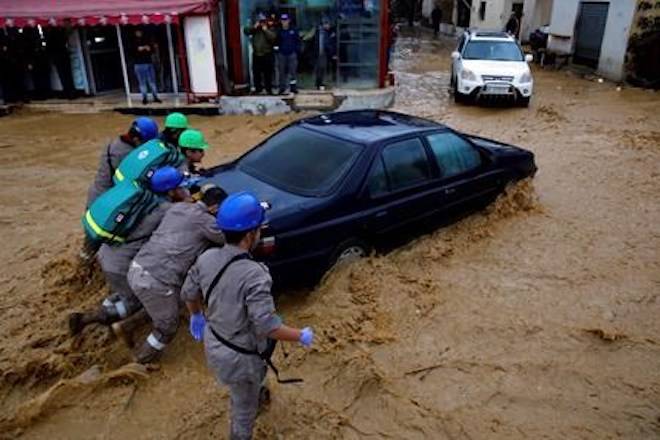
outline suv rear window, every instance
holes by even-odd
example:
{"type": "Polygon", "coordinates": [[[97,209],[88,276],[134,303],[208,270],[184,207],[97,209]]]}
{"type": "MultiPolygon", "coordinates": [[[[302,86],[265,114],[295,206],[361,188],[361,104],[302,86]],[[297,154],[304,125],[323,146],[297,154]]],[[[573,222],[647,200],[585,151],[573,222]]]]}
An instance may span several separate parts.
{"type": "Polygon", "coordinates": [[[470,60],[484,60],[507,61],[522,61],[524,60],[522,52],[516,43],[508,41],[471,41],[467,44],[463,55],[463,59],[470,60]]]}
{"type": "Polygon", "coordinates": [[[312,196],[326,194],[338,180],[343,176],[353,163],[361,150],[360,145],[327,136],[296,126],[285,129],[268,139],[260,146],[250,152],[239,161],[238,168],[242,171],[256,178],[281,189],[298,194],[312,196]]]}

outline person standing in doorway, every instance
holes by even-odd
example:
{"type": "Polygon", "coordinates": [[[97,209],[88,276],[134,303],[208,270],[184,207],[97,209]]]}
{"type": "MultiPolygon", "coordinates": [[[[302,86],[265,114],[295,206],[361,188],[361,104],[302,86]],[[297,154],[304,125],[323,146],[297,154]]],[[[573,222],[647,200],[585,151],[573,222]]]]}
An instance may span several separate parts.
{"type": "Polygon", "coordinates": [[[158,98],[155,74],[155,70],[152,57],[153,53],[153,46],[144,35],[142,30],[138,29],[135,33],[133,60],[134,62],[134,71],[139,83],[139,88],[143,98],[142,102],[145,106],[148,102],[147,96],[149,88],[153,96],[153,101],[157,103],[163,102],[158,98]]]}
{"type": "Polygon", "coordinates": [[[316,28],[314,28],[303,37],[303,40],[313,40],[313,54],[315,61],[314,67],[315,75],[315,81],[316,87],[320,90],[325,90],[325,85],[324,80],[329,66],[332,67],[337,58],[337,36],[336,32],[332,27],[329,18],[324,16],[321,21],[321,25],[316,28]]]}
{"type": "Polygon", "coordinates": [[[298,56],[301,48],[299,31],[291,26],[290,18],[288,14],[281,14],[281,28],[278,33],[277,44],[279,48],[278,60],[279,68],[279,91],[280,95],[286,94],[288,80],[289,91],[294,94],[298,93],[297,82],[297,76],[298,56]]]}
{"type": "Polygon", "coordinates": [[[517,17],[515,12],[512,12],[510,17],[506,25],[505,30],[506,32],[512,36],[517,38],[519,27],[519,22],[518,17],[517,17]]]}
{"type": "Polygon", "coordinates": [[[256,94],[260,94],[265,88],[267,95],[272,95],[272,77],[274,61],[273,58],[273,48],[277,35],[275,31],[268,26],[266,17],[263,13],[259,13],[257,17],[257,21],[254,26],[246,26],[244,29],[244,34],[252,36],[253,58],[252,68],[254,85],[256,94]]]}
{"type": "Polygon", "coordinates": [[[440,24],[442,19],[442,11],[440,8],[438,3],[435,3],[434,8],[431,15],[434,34],[434,37],[438,38],[440,28],[440,24]]]}

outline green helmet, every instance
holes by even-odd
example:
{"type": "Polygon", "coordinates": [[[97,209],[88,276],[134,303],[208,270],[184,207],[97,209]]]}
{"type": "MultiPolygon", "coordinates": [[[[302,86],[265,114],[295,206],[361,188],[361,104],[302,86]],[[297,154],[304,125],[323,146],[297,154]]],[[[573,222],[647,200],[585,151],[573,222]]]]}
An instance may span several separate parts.
{"type": "Polygon", "coordinates": [[[209,146],[204,137],[201,131],[193,129],[187,129],[180,135],[178,143],[181,148],[194,149],[202,150],[206,150],[209,146]]]}
{"type": "Polygon", "coordinates": [[[187,118],[184,114],[177,112],[173,112],[168,115],[165,120],[165,128],[180,129],[184,129],[188,128],[188,122],[187,118]]]}

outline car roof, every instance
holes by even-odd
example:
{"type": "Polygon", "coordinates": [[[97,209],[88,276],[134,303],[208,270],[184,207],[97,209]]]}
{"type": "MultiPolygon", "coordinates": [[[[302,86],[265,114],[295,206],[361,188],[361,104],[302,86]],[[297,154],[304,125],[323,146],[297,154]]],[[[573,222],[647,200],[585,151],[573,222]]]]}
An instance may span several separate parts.
{"type": "Polygon", "coordinates": [[[372,110],[356,110],[350,111],[328,113],[300,120],[296,123],[311,130],[350,141],[365,144],[375,143],[390,138],[402,135],[428,131],[429,129],[446,128],[444,125],[425,119],[390,111],[372,110]]]}
{"type": "Polygon", "coordinates": [[[512,36],[505,32],[499,31],[475,30],[471,30],[467,32],[469,36],[470,40],[478,41],[481,40],[497,40],[516,41],[512,36]]]}

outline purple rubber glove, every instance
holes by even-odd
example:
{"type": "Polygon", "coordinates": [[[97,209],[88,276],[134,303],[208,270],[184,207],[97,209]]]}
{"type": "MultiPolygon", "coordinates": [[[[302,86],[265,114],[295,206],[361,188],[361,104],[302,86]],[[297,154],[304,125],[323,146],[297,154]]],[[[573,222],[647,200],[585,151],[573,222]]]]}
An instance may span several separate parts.
{"type": "Polygon", "coordinates": [[[203,339],[204,329],[206,325],[206,321],[203,313],[200,312],[195,314],[191,315],[190,320],[190,332],[192,336],[196,341],[200,341],[203,339]]]}
{"type": "Polygon", "coordinates": [[[301,334],[299,340],[300,343],[305,347],[309,348],[312,344],[314,338],[314,334],[313,330],[309,327],[306,327],[301,330],[301,334]]]}

